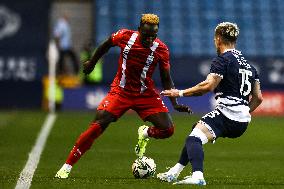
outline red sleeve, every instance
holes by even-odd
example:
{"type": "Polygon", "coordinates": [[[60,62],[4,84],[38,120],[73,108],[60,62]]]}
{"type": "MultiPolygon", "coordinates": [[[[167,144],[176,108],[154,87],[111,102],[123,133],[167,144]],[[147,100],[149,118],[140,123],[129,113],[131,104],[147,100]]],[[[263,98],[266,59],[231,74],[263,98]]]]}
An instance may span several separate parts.
{"type": "Polygon", "coordinates": [[[111,35],[113,45],[114,45],[118,46],[120,43],[122,39],[124,34],[127,30],[126,29],[122,29],[120,30],[119,30],[111,35]]]}
{"type": "Polygon", "coordinates": [[[169,52],[168,48],[165,46],[160,53],[160,64],[159,62],[160,69],[168,70],[170,69],[169,52]]]}

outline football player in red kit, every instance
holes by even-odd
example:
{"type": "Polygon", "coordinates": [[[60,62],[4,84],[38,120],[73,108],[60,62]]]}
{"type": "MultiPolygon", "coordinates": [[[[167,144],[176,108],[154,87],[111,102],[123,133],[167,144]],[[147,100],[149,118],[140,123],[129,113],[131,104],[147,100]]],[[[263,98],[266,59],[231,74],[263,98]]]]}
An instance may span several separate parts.
{"type": "MultiPolygon", "coordinates": [[[[144,155],[146,146],[149,138],[163,139],[171,136],[174,132],[174,125],[166,107],[163,102],[159,94],[155,89],[153,80],[151,78],[156,67],[159,64],[160,75],[162,83],[163,89],[173,89],[174,85],[170,75],[169,51],[167,47],[157,36],[159,25],[159,16],[152,14],[143,14],[140,21],[140,25],[138,31],[134,31],[126,29],[122,29],[111,35],[107,40],[100,44],[92,58],[88,61],[84,63],[84,73],[87,74],[91,73],[99,59],[112,47],[117,46],[121,48],[118,70],[116,75],[111,85],[111,88],[107,95],[98,106],[96,115],[94,120],[90,125],[88,129],[80,135],[76,142],[65,163],[54,177],[67,179],[72,167],[91,146],[95,139],[99,137],[105,130],[111,122],[115,122],[120,117],[129,109],[136,111],[142,120],[151,122],[154,126],[148,126],[144,125],[139,127],[138,132],[138,143],[135,148],[135,152],[140,158],[144,155]]],[[[191,112],[189,106],[179,105],[174,97],[170,98],[173,107],[180,112],[191,112]]]]}

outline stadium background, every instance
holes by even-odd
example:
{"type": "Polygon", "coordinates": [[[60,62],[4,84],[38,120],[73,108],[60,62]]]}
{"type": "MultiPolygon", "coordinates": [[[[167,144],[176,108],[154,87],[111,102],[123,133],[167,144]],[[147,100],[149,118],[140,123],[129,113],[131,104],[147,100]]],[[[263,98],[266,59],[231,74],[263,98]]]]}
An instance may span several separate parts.
{"type": "MultiPolygon", "coordinates": [[[[165,41],[169,48],[171,53],[172,75],[177,88],[190,86],[204,79],[209,70],[211,60],[215,55],[213,40],[214,28],[219,22],[226,21],[236,22],[239,26],[241,31],[237,47],[242,50],[250,62],[256,66],[261,77],[261,85],[266,98],[258,112],[268,114],[284,114],[284,61],[283,56],[284,42],[284,18],[281,12],[284,7],[284,3],[280,0],[271,1],[267,0],[248,1],[244,0],[219,1],[203,0],[178,1],[163,0],[153,1],[121,0],[116,3],[108,0],[84,1],[40,1],[36,0],[30,1],[11,1],[4,0],[1,4],[1,13],[0,73],[1,99],[0,108],[32,108],[41,109],[43,105],[43,77],[47,75],[48,65],[46,54],[49,41],[52,37],[52,28],[56,20],[64,11],[69,15],[73,38],[74,47],[78,56],[84,44],[91,41],[95,46],[112,33],[121,28],[127,28],[136,30],[139,22],[140,14],[147,12],[152,12],[160,15],[160,23],[159,38],[165,41]]],[[[119,49],[115,48],[104,57],[103,72],[103,79],[99,86],[86,87],[77,82],[66,86],[63,104],[63,109],[73,110],[82,109],[94,109],[105,94],[116,72],[119,49]]],[[[210,94],[205,97],[194,99],[182,99],[182,102],[191,104],[197,113],[205,112],[213,105],[206,103],[213,100],[210,94]]],[[[159,74],[155,74],[154,78],[159,87],[159,74]]]]}
{"type": "MultiPolygon", "coordinates": [[[[157,0],[153,1],[141,0],[84,0],[80,1],[72,0],[12,0],[1,0],[0,5],[0,147],[0,188],[13,188],[26,161],[46,115],[45,82],[48,72],[47,50],[55,20],[64,12],[68,13],[72,30],[74,48],[78,56],[84,44],[89,41],[96,45],[112,33],[121,28],[137,29],[141,13],[152,12],[160,16],[160,29],[158,35],[169,47],[171,54],[172,75],[177,88],[189,87],[204,79],[209,70],[211,60],[215,55],[213,40],[214,28],[219,22],[226,21],[237,22],[241,31],[237,46],[257,69],[260,75],[262,89],[264,94],[264,101],[256,112],[248,132],[235,142],[221,140],[215,145],[205,148],[207,156],[212,157],[205,160],[208,182],[211,188],[284,188],[283,175],[283,137],[284,97],[284,18],[282,13],[284,6],[283,0],[184,0],[157,0]]],[[[32,188],[93,188],[94,184],[98,188],[171,188],[172,186],[155,180],[145,181],[134,181],[129,169],[135,157],[132,149],[135,144],[137,127],[131,125],[143,124],[135,114],[127,114],[119,121],[99,140],[73,172],[72,179],[62,182],[53,180],[53,176],[66,157],[76,137],[85,129],[92,118],[96,107],[105,94],[116,72],[117,64],[118,48],[111,50],[104,58],[102,83],[90,86],[82,84],[78,78],[70,77],[66,78],[64,88],[64,99],[62,103],[62,111],[58,113],[58,118],[50,135],[38,168],[33,180],[32,188]],[[123,128],[128,131],[123,133],[123,128]]],[[[203,97],[189,98],[181,98],[180,101],[191,106],[196,115],[173,114],[173,118],[178,128],[171,140],[153,141],[147,152],[157,161],[159,171],[164,171],[166,166],[174,164],[191,125],[200,118],[200,114],[211,110],[214,105],[212,93],[203,97]]],[[[157,84],[160,84],[159,74],[155,73],[154,78],[157,84]]],[[[174,114],[169,102],[165,99],[167,105],[174,114]]]]}

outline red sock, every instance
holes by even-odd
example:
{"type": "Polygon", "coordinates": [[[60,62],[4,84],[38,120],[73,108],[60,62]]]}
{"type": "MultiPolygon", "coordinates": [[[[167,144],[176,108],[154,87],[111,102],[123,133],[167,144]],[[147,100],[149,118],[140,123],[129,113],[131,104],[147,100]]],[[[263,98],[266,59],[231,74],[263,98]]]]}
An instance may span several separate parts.
{"type": "Polygon", "coordinates": [[[161,129],[154,126],[151,127],[150,126],[147,132],[149,137],[152,137],[158,139],[162,139],[167,138],[173,135],[174,131],[174,126],[170,127],[166,129],[161,129]]]}
{"type": "Polygon", "coordinates": [[[95,139],[101,135],[103,131],[99,123],[94,122],[92,123],[91,123],[89,128],[84,132],[80,135],[75,144],[75,145],[71,151],[65,163],[73,166],[88,149],[90,149],[90,148],[93,143],[95,139]]]}

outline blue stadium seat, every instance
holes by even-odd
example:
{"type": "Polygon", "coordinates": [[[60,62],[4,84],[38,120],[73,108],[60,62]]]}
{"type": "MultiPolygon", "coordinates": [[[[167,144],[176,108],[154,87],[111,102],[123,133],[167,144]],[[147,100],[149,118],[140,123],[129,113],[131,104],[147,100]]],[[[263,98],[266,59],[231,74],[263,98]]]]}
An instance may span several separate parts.
{"type": "Polygon", "coordinates": [[[245,0],[233,0],[229,1],[225,0],[192,0],[188,1],[178,0],[167,0],[143,1],[137,0],[120,0],[119,3],[112,3],[112,1],[96,0],[96,12],[97,16],[96,25],[97,42],[103,40],[107,34],[112,33],[114,28],[125,27],[133,29],[137,28],[139,19],[141,13],[153,12],[160,16],[160,26],[159,37],[172,49],[172,53],[180,55],[198,55],[205,56],[215,54],[213,41],[214,29],[219,22],[226,21],[236,22],[241,29],[241,33],[238,44],[238,48],[247,54],[252,56],[261,55],[273,56],[282,55],[284,45],[282,41],[284,40],[284,18],[281,13],[284,9],[284,2],[281,0],[276,0],[272,1],[268,0],[249,1],[245,0]]]}

